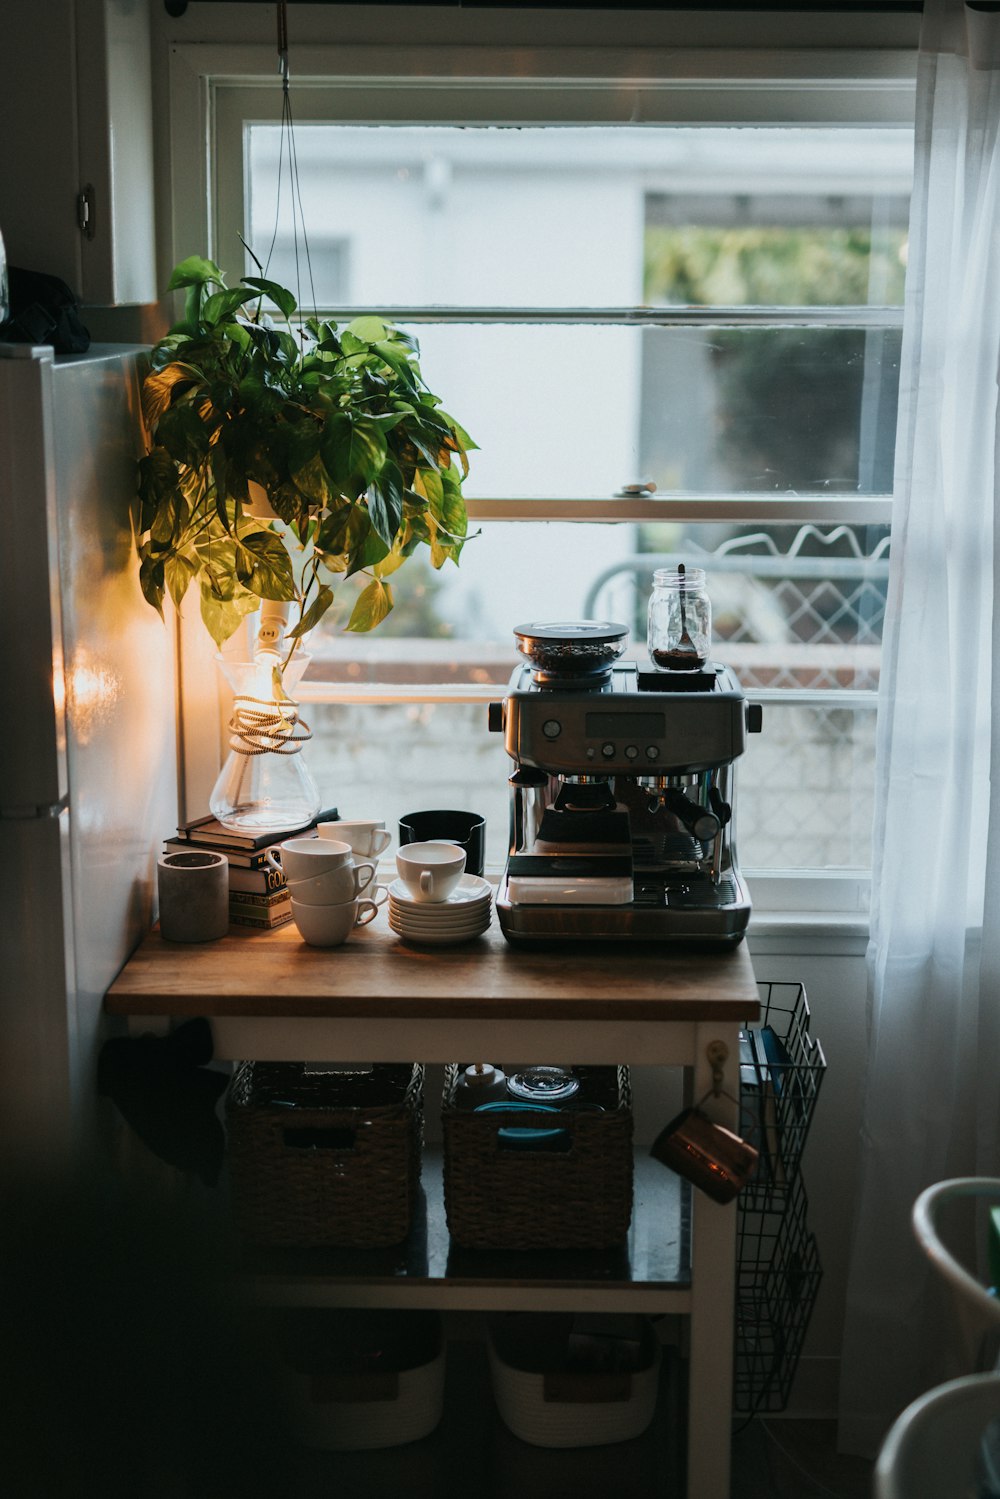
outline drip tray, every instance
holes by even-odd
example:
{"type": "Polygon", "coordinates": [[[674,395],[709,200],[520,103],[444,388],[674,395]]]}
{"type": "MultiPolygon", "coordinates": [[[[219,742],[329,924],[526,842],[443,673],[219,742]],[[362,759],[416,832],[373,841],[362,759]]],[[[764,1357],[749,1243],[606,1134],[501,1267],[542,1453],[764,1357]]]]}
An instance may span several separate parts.
{"type": "Polygon", "coordinates": [[[693,880],[685,883],[639,877],[635,882],[633,904],[639,909],[719,909],[732,905],[737,898],[736,887],[730,879],[723,878],[718,886],[708,881],[693,880]]]}

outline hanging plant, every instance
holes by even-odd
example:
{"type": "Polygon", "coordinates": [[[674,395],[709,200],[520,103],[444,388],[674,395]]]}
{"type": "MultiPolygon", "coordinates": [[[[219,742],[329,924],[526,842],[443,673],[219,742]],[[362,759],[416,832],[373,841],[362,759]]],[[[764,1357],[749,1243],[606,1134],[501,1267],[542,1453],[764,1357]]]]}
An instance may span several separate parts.
{"type": "Polygon", "coordinates": [[[289,290],[263,277],[244,277],[240,287],[229,289],[214,262],[194,255],[175,267],[167,290],[187,289],[185,316],[153,349],[141,396],[149,450],[139,463],[136,541],[143,595],[160,613],[167,591],[179,609],[190,585],[199,586],[202,620],[219,646],[264,599],[291,602],[297,611],[287,635],[296,643],[321,620],[334,601],[337,578],[361,574],[369,580],[354,604],[346,629],[366,632],[379,624],[394,606],[390,578],[419,547],[427,546],[434,568],[458,561],[467,535],[467,515],[461,487],[473,443],[421,378],[416,341],[376,316],[362,316],[343,327],[313,318],[292,327],[297,302],[289,290]],[[280,312],[286,326],[277,328],[263,308],[265,299],[280,312]],[[262,488],[271,509],[252,503],[252,485],[262,488]],[[302,553],[302,567],[293,566],[293,551],[302,553]]]}

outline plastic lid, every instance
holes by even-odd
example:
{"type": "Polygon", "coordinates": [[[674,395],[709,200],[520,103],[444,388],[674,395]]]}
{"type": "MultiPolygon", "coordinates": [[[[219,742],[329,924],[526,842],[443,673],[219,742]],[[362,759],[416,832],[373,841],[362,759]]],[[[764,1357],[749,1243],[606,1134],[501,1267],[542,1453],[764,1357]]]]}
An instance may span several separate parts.
{"type": "Polygon", "coordinates": [[[607,621],[580,620],[530,623],[513,627],[515,636],[553,642],[565,641],[596,644],[613,642],[627,637],[629,633],[628,626],[617,622],[607,621]]]}

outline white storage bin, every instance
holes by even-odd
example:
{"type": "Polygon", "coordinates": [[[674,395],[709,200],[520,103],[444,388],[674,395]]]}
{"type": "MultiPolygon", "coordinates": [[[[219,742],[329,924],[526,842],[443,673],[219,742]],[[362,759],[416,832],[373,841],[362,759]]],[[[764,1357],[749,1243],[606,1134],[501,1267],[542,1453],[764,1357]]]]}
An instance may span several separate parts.
{"type": "MultiPolygon", "coordinates": [[[[646,1430],[655,1415],[661,1358],[659,1345],[649,1323],[636,1318],[639,1348],[634,1367],[590,1370],[567,1364],[567,1337],[574,1323],[574,1318],[514,1313],[491,1319],[489,1334],[489,1359],[495,1401],[505,1425],[520,1439],[538,1447],[563,1448],[598,1446],[631,1440],[646,1430]]],[[[598,1319],[586,1319],[591,1327],[598,1319]]]]}
{"type": "Polygon", "coordinates": [[[432,1313],[351,1312],[313,1314],[319,1329],[297,1353],[291,1349],[285,1357],[284,1379],[293,1435],[303,1446],[346,1452],[394,1447],[422,1439],[433,1431],[442,1416],[445,1373],[445,1352],[439,1316],[432,1313]]]}

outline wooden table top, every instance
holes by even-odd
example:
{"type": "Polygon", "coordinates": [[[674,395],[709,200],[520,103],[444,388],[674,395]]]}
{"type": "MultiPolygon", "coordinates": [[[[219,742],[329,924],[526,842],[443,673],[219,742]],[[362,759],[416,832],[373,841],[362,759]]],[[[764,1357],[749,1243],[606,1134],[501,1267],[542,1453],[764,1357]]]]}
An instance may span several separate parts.
{"type": "Polygon", "coordinates": [[[725,951],[698,951],[664,945],[570,944],[541,951],[507,944],[497,924],[476,941],[453,947],[411,947],[391,933],[384,910],[370,926],[357,930],[344,946],[327,950],[303,943],[293,923],[269,932],[234,930],[220,941],[190,945],[166,942],[156,930],[147,935],[108,992],[104,1008],[118,1015],[340,1017],[455,1019],[549,1019],[673,1021],[752,1020],[759,1014],[758,994],[747,946],[725,951]]]}

